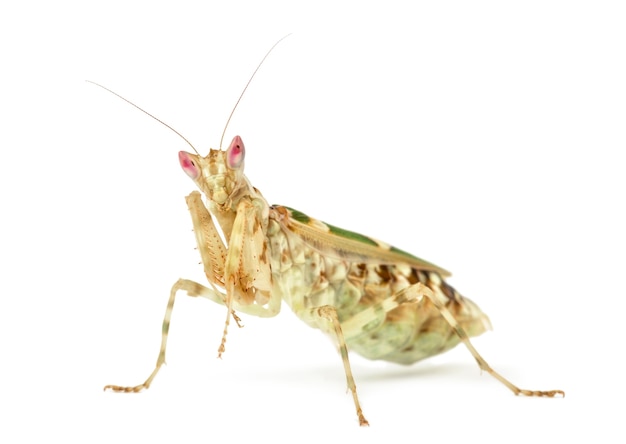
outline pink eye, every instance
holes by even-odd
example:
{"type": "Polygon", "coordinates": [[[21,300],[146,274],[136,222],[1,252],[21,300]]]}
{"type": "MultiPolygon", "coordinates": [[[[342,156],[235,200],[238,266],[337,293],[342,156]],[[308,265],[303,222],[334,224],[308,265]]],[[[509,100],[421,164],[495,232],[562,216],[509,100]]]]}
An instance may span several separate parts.
{"type": "Polygon", "coordinates": [[[226,152],[227,159],[227,163],[228,167],[232,169],[236,169],[240,167],[243,163],[245,155],[245,147],[242,140],[240,136],[235,136],[226,152]]]}
{"type": "Polygon", "coordinates": [[[200,175],[200,170],[197,163],[194,159],[195,156],[189,153],[180,150],[179,155],[179,161],[182,168],[187,175],[194,180],[200,175]]]}

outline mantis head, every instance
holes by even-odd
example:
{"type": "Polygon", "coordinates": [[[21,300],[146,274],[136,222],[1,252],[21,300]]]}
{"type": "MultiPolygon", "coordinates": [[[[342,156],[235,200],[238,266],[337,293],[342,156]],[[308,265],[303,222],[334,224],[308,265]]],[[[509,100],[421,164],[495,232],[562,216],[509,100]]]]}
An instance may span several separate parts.
{"type": "Polygon", "coordinates": [[[191,178],[210,201],[218,205],[223,206],[233,201],[234,196],[241,188],[244,183],[243,172],[245,153],[245,147],[240,136],[235,136],[226,151],[211,149],[206,157],[182,151],[179,152],[179,162],[184,172],[191,178]]]}

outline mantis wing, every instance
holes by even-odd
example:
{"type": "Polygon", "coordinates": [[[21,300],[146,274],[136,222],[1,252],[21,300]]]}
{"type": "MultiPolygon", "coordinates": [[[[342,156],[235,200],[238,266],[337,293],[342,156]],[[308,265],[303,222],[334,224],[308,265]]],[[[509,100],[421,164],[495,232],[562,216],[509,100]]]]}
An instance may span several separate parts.
{"type": "Polygon", "coordinates": [[[316,220],[296,210],[282,206],[273,206],[274,210],[281,214],[280,221],[281,225],[320,253],[353,262],[390,264],[405,263],[418,270],[433,271],[444,277],[450,276],[450,272],[438,266],[378,240],[316,220]]]}

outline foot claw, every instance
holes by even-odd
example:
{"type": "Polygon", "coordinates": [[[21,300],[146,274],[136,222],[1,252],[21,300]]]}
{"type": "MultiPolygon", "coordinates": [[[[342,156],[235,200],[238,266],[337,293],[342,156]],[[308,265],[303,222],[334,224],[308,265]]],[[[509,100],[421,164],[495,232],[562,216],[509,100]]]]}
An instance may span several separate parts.
{"type": "Polygon", "coordinates": [[[565,393],[561,390],[539,391],[524,390],[520,390],[519,394],[521,394],[525,396],[534,397],[557,397],[555,396],[565,397],[565,393]]]}
{"type": "Polygon", "coordinates": [[[102,389],[105,391],[110,390],[115,392],[132,393],[137,393],[143,390],[149,388],[144,384],[132,387],[128,387],[113,385],[107,385],[102,389]]]}

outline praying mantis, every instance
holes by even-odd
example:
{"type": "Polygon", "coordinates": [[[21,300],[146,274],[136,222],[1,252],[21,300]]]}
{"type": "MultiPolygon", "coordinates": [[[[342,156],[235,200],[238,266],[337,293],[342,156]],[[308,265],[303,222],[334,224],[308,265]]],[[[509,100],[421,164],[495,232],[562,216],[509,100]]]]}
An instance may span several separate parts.
{"type": "MultiPolygon", "coordinates": [[[[562,390],[537,391],[521,389],[494,370],[474,347],[469,339],[490,329],[489,319],[474,302],[462,296],[444,280],[451,273],[440,267],[378,240],[322,222],[290,207],[270,204],[243,174],[246,151],[242,138],[236,135],[226,150],[213,149],[203,158],[188,140],[170,126],[104,86],[96,84],[129,103],[175,132],[191,147],[194,153],[179,151],[180,168],[193,180],[199,190],[191,192],[186,198],[208,286],[181,278],[172,285],[162,326],[161,344],[155,368],[144,382],[135,386],[106,385],[103,389],[118,392],[139,392],[150,387],[165,360],[170,321],[176,297],[182,291],[193,297],[203,297],[224,307],[224,328],[218,350],[219,358],[225,352],[227,334],[232,321],[241,327],[238,313],[267,318],[279,315],[283,300],[303,322],[330,335],[338,348],[360,426],[369,425],[360,403],[349,359],[349,350],[370,359],[409,364],[443,352],[463,342],[482,370],[490,374],[517,395],[546,397],[565,396],[562,390]]],[[[256,73],[280,39],[265,55],[245,86],[228,119],[222,137],[238,104],[256,73]]]]}

